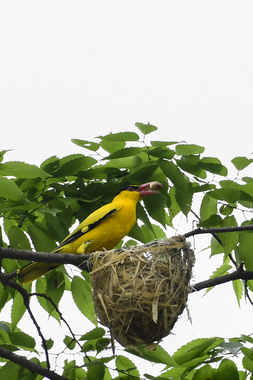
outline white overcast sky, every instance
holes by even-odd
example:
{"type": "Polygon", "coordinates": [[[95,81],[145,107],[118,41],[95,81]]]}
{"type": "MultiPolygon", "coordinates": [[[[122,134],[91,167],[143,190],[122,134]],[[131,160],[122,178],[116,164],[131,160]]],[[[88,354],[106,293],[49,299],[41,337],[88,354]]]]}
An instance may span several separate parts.
{"type": "MultiPolygon", "coordinates": [[[[206,147],[206,155],[219,157],[227,165],[232,157],[243,155],[252,157],[253,93],[253,1],[185,1],[175,0],[79,1],[1,1],[0,6],[0,120],[1,130],[0,149],[14,149],[6,155],[6,159],[38,164],[52,155],[62,156],[85,151],[71,143],[71,138],[88,139],[111,132],[135,131],[134,122],[150,122],[160,129],[152,135],[152,139],[196,143],[206,147]]],[[[202,299],[199,295],[192,295],[189,306],[193,321],[192,326],[185,315],[175,328],[175,335],[166,339],[163,345],[171,354],[181,344],[193,338],[216,335],[231,337],[243,333],[252,333],[252,309],[249,305],[238,310],[230,284],[213,291],[202,299]]],[[[200,253],[197,260],[200,275],[199,279],[205,279],[210,273],[209,263],[203,259],[205,253],[200,253]]]]}

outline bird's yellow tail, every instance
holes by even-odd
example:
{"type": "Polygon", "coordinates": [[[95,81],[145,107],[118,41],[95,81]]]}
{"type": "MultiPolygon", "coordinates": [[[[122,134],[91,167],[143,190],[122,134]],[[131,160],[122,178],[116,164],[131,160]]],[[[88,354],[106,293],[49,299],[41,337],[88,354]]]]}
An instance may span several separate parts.
{"type": "Polygon", "coordinates": [[[46,264],[48,263],[39,262],[36,262],[29,264],[22,268],[18,273],[18,278],[20,282],[24,285],[26,285],[37,279],[47,273],[56,268],[61,264],[54,263],[46,264]]]}

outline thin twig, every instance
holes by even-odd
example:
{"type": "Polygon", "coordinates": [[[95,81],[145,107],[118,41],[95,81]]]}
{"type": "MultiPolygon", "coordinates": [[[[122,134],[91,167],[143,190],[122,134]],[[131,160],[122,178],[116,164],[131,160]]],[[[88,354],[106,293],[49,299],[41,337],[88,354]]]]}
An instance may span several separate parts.
{"type": "Polygon", "coordinates": [[[210,228],[205,229],[199,228],[183,234],[186,238],[192,236],[199,235],[197,234],[202,234],[211,233],[209,234],[218,233],[233,232],[242,231],[246,231],[253,230],[253,225],[247,225],[243,226],[238,226],[228,227],[210,228]]]}
{"type": "Polygon", "coordinates": [[[18,355],[1,346],[0,347],[0,356],[15,363],[20,366],[25,368],[31,372],[36,373],[51,380],[69,380],[65,377],[60,375],[40,365],[29,360],[28,360],[23,356],[18,355]]]}
{"type": "Polygon", "coordinates": [[[47,348],[46,341],[36,320],[31,310],[30,305],[30,299],[27,290],[19,284],[14,280],[9,278],[9,274],[0,273],[0,282],[2,283],[4,287],[8,286],[16,290],[20,293],[23,298],[23,301],[26,308],[33,322],[42,341],[42,345],[44,349],[46,358],[47,366],[48,370],[50,367],[50,365],[48,352],[47,348]]]}

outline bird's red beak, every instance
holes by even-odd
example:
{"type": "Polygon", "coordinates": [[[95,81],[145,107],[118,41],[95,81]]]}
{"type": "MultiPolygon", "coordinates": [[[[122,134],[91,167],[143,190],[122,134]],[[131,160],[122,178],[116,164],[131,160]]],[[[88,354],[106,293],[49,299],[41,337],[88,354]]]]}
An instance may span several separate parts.
{"type": "Polygon", "coordinates": [[[159,191],[156,191],[162,188],[162,184],[158,182],[150,182],[140,185],[139,188],[135,191],[138,191],[141,197],[144,197],[153,194],[159,193],[159,191]]]}

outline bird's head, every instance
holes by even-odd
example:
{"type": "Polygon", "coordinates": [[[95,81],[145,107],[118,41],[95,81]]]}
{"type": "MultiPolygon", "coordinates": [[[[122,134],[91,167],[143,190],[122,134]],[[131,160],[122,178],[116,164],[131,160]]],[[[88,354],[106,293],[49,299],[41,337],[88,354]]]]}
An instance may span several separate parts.
{"type": "Polygon", "coordinates": [[[140,185],[130,185],[120,190],[120,192],[116,195],[119,196],[120,194],[121,198],[123,196],[129,198],[136,198],[136,202],[137,201],[149,195],[159,193],[159,191],[162,187],[162,184],[158,182],[150,182],[140,185]]]}

